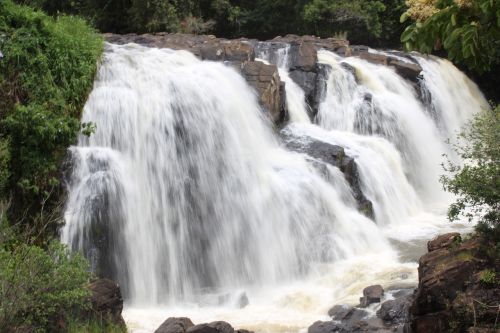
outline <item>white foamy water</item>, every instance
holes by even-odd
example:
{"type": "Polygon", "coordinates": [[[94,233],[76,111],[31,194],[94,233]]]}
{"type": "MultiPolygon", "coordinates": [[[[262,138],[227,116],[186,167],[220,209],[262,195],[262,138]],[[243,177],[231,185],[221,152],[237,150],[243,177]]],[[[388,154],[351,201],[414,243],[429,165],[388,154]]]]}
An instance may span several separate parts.
{"type": "Polygon", "coordinates": [[[152,332],[169,316],[188,316],[196,323],[224,320],[236,327],[262,332],[304,332],[316,320],[327,320],[326,313],[331,306],[341,303],[356,304],[363,288],[377,282],[387,288],[415,286],[417,280],[416,261],[425,240],[442,231],[468,229],[469,225],[448,223],[444,215],[449,198],[443,194],[437,181],[442,153],[448,151],[443,138],[459,128],[485,101],[470,81],[448,63],[417,58],[424,68],[424,84],[432,97],[427,106],[420,102],[413,87],[388,68],[370,64],[356,58],[342,59],[330,53],[320,51],[320,61],[332,67],[327,90],[314,126],[307,117],[303,91],[288,76],[287,48],[279,55],[260,55],[264,60],[276,63],[285,82],[291,124],[283,130],[299,140],[315,140],[342,147],[357,162],[362,192],[374,205],[375,223],[358,212],[350,188],[339,169],[329,165],[321,174],[314,166],[310,157],[283,149],[258,104],[255,94],[238,73],[220,63],[202,62],[188,52],[146,48],[132,44],[121,46],[107,44],[104,57],[81,121],[97,123],[97,131],[89,138],[81,137],[77,146],[71,148],[73,167],[62,240],[89,257],[95,271],[114,278],[120,283],[126,300],[124,315],[130,332],[152,332]],[[462,108],[456,116],[449,110],[468,100],[471,108],[462,108]],[[459,92],[465,95],[452,103],[440,94],[454,95],[459,92]],[[343,60],[355,69],[356,76],[340,64],[343,60]],[[407,255],[405,243],[419,249],[407,255]],[[240,310],[239,305],[246,296],[250,304],[240,310]],[[453,72],[447,80],[439,72],[453,72]],[[440,114],[442,126],[432,114],[440,114]]]}

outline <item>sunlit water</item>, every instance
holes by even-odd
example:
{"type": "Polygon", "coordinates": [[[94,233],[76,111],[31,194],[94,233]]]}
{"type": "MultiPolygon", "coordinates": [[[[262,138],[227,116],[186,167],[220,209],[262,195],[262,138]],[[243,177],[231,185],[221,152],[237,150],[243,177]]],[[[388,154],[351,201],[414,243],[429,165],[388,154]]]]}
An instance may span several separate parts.
{"type": "Polygon", "coordinates": [[[70,148],[74,163],[62,239],[75,250],[83,251],[97,269],[103,265],[120,284],[126,299],[124,315],[130,332],[152,332],[169,316],[188,316],[196,323],[224,320],[236,327],[262,332],[301,332],[316,320],[327,319],[327,309],[338,303],[357,304],[363,287],[378,283],[389,289],[416,286],[416,261],[431,236],[451,230],[469,230],[467,224],[449,224],[444,215],[451,198],[442,192],[437,180],[443,153],[450,153],[444,141],[484,105],[484,99],[473,83],[446,61],[417,58],[424,69],[424,87],[431,97],[425,105],[418,99],[415,89],[388,67],[374,65],[357,58],[342,59],[332,53],[320,52],[319,61],[331,66],[327,90],[313,125],[307,117],[304,93],[288,76],[286,49],[276,55],[259,54],[267,61],[276,63],[285,82],[291,124],[282,130],[300,141],[314,139],[341,146],[357,161],[363,193],[374,205],[375,222],[356,212],[356,204],[341,172],[333,166],[327,167],[328,178],[317,171],[306,156],[284,149],[258,105],[256,95],[236,71],[219,63],[201,62],[188,52],[146,48],[132,44],[123,46],[108,45],[93,90],[85,107],[83,120],[97,123],[97,131],[89,138],[81,137],[77,146],[70,148]],[[110,233],[105,246],[108,255],[103,255],[96,232],[110,233]],[[242,294],[247,296],[250,305],[239,309],[242,294]],[[354,67],[356,76],[340,64],[343,60],[354,67]]]}

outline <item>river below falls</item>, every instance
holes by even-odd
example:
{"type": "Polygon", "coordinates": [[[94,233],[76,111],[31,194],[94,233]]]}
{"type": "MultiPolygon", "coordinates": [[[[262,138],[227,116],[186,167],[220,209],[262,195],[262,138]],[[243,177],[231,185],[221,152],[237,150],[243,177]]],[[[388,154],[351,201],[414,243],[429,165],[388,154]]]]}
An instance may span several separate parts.
{"type": "MultiPolygon", "coordinates": [[[[382,255],[369,255],[335,263],[321,265],[312,273],[302,279],[275,286],[254,287],[246,289],[223,291],[230,294],[246,293],[250,303],[241,310],[233,304],[218,306],[212,306],[196,303],[171,306],[142,307],[125,305],[123,315],[130,333],[145,333],[154,332],[168,317],[188,317],[196,324],[222,320],[228,322],[236,329],[246,329],[259,333],[305,333],[310,325],[319,320],[331,320],[327,313],[330,308],[337,304],[357,305],[365,287],[375,284],[381,284],[386,292],[385,299],[390,299],[392,290],[417,287],[418,281],[418,258],[425,253],[428,240],[439,234],[450,232],[469,233],[472,229],[472,225],[464,221],[451,223],[445,218],[446,207],[438,207],[431,213],[423,213],[414,217],[407,223],[387,228],[383,230],[397,254],[396,259],[392,254],[382,255]]],[[[371,305],[368,309],[371,315],[375,314],[381,303],[371,305]]]]}

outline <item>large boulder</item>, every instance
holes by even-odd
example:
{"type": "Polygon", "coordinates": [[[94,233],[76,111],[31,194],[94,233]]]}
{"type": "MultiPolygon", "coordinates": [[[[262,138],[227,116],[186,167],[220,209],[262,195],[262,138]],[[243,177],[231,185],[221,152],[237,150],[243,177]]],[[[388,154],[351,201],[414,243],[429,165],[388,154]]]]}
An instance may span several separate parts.
{"type": "Polygon", "coordinates": [[[209,323],[196,325],[192,327],[191,327],[185,332],[190,333],[235,333],[235,331],[233,327],[228,323],[223,321],[216,321],[209,323]]]}
{"type": "Polygon", "coordinates": [[[285,97],[284,86],[280,80],[278,70],[275,65],[268,65],[258,61],[249,61],[241,64],[241,73],[247,81],[256,91],[261,105],[269,114],[270,118],[275,124],[279,124],[287,118],[287,114],[285,108],[285,97]]]}
{"type": "MultiPolygon", "coordinates": [[[[352,190],[353,195],[357,203],[358,209],[366,216],[372,219],[375,219],[372,202],[363,194],[361,187],[361,182],[357,164],[354,158],[347,156],[343,147],[320,141],[310,137],[296,137],[289,129],[285,129],[280,133],[287,148],[294,151],[306,154],[318,161],[338,167],[343,173],[346,180],[349,184],[352,190]]],[[[324,171],[321,164],[313,163],[320,171],[324,171]]]]}
{"type": "Polygon", "coordinates": [[[498,245],[494,242],[477,236],[467,241],[461,243],[456,234],[448,234],[437,238],[429,243],[430,252],[421,257],[419,263],[419,285],[410,309],[412,320],[412,328],[414,333],[447,331],[452,332],[464,332],[473,327],[491,328],[497,317],[500,290],[497,276],[500,269],[500,261],[497,256],[491,254],[490,249],[498,245]]]}
{"type": "Polygon", "coordinates": [[[384,294],[384,290],[381,285],[371,285],[373,286],[366,287],[363,291],[363,297],[360,298],[361,307],[366,307],[374,303],[380,303],[381,300],[384,294]]]}
{"type": "Polygon", "coordinates": [[[396,324],[407,323],[410,319],[409,309],[412,301],[412,295],[408,295],[402,297],[391,300],[386,301],[382,303],[380,308],[377,312],[377,316],[385,322],[383,323],[396,324]]]}
{"type": "Polygon", "coordinates": [[[122,315],[123,305],[123,301],[119,285],[116,283],[108,279],[98,279],[91,283],[88,288],[91,293],[90,299],[91,303],[91,311],[88,315],[99,322],[110,322],[121,327],[125,327],[125,323],[122,315]]]}
{"type": "Polygon", "coordinates": [[[156,329],[154,333],[186,333],[187,329],[194,326],[194,325],[190,319],[185,317],[171,317],[166,320],[166,321],[162,323],[158,329],[156,329]]]}

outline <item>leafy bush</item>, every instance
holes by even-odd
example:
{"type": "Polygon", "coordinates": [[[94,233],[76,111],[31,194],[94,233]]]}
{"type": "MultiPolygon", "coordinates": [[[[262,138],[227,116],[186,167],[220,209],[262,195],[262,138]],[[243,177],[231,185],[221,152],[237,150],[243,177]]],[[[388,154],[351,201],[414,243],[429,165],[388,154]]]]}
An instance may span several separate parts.
{"type": "Polygon", "coordinates": [[[52,210],[59,196],[59,167],[69,145],[75,142],[76,136],[80,128],[79,119],[83,105],[92,86],[93,78],[102,49],[102,38],[80,18],[69,16],[51,17],[27,7],[14,4],[9,0],[0,1],[0,49],[5,57],[0,60],[0,166],[8,165],[0,175],[0,187],[3,191],[2,198],[12,197],[11,216],[14,221],[23,216],[26,223],[33,225],[33,216],[38,216],[41,209],[52,210]]]}
{"type": "Polygon", "coordinates": [[[500,63],[500,1],[492,0],[408,0],[409,10],[400,18],[403,22],[409,17],[416,21],[406,28],[400,38],[407,50],[418,50],[429,54],[434,50],[444,49],[447,53],[449,59],[455,62],[464,64],[470,69],[480,73],[490,70],[491,66],[500,63]]]}
{"type": "Polygon", "coordinates": [[[89,280],[88,265],[84,258],[78,254],[70,255],[67,249],[59,243],[52,243],[46,251],[39,247],[21,244],[12,249],[0,248],[0,331],[7,332],[22,329],[32,332],[44,332],[58,330],[53,326],[59,318],[66,318],[75,314],[72,312],[90,307],[88,297],[89,293],[85,286],[89,280]]]}
{"type": "Polygon", "coordinates": [[[479,222],[477,230],[486,236],[497,240],[500,235],[500,119],[500,105],[478,114],[470,125],[463,130],[459,137],[459,144],[454,148],[464,161],[463,165],[450,163],[444,168],[452,174],[443,177],[441,179],[445,189],[459,197],[450,207],[448,216],[452,221],[464,216],[471,220],[476,218],[479,222]]]}

